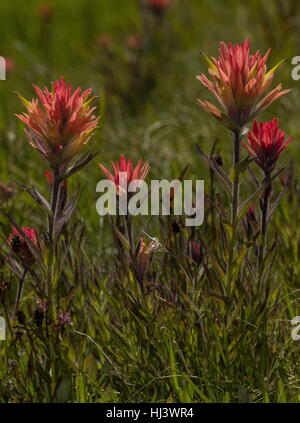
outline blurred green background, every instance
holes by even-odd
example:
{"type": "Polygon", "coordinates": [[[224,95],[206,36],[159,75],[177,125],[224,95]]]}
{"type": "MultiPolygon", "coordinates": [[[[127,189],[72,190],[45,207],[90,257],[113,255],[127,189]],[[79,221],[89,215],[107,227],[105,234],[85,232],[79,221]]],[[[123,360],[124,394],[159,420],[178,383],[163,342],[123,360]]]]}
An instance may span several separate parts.
{"type": "MultiPolygon", "coordinates": [[[[10,66],[6,81],[0,81],[1,98],[0,111],[0,179],[7,182],[11,177],[22,181],[27,176],[43,185],[43,163],[24,138],[22,125],[13,114],[23,111],[15,92],[19,92],[27,98],[34,97],[32,83],[43,86],[62,76],[75,86],[92,87],[96,95],[101,116],[101,127],[90,143],[89,148],[103,150],[98,161],[106,163],[117,158],[121,152],[137,160],[141,157],[151,163],[151,178],[174,178],[190,162],[189,177],[206,178],[207,170],[196,153],[195,142],[200,139],[207,151],[215,138],[220,138],[219,149],[229,166],[231,159],[227,153],[231,148],[231,143],[224,130],[196,105],[196,98],[213,99],[194,76],[207,70],[200,52],[204,51],[209,55],[216,55],[220,40],[238,42],[250,37],[253,52],[259,49],[264,52],[271,47],[270,67],[284,57],[288,60],[277,72],[274,84],[282,82],[285,88],[294,88],[293,93],[277,101],[263,114],[266,120],[276,115],[281,117],[281,126],[287,133],[296,136],[284,160],[298,154],[299,125],[297,115],[299,82],[291,80],[291,58],[300,53],[298,38],[300,21],[298,1],[252,0],[245,2],[230,0],[222,2],[214,0],[173,0],[162,15],[154,17],[149,23],[138,0],[107,0],[21,1],[0,2],[0,14],[3,24],[0,29],[1,55],[9,58],[10,66]]],[[[99,233],[99,224],[94,205],[96,200],[95,186],[101,175],[96,162],[78,176],[83,189],[81,213],[89,232],[99,233]]],[[[22,198],[14,207],[19,207],[30,199],[19,193],[22,198]]],[[[22,208],[22,216],[26,225],[26,216],[22,208]]],[[[79,182],[77,176],[72,183],[79,182]]]]}

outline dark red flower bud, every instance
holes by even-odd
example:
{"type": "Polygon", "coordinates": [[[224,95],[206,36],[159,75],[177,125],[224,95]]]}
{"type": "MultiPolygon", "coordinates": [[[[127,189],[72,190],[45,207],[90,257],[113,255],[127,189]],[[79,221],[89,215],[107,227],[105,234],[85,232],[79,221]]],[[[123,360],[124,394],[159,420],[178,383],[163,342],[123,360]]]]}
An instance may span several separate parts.
{"type": "MultiPolygon", "coordinates": [[[[29,247],[29,244],[27,239],[23,237],[23,235],[14,227],[12,232],[8,238],[8,243],[11,249],[22,261],[24,266],[28,267],[34,264],[35,260],[29,247]]],[[[38,240],[37,234],[37,230],[33,228],[26,227],[22,227],[22,230],[27,237],[31,242],[37,246],[41,246],[38,240]]]]}
{"type": "Polygon", "coordinates": [[[191,241],[190,241],[188,246],[189,254],[192,259],[199,267],[202,262],[203,260],[203,254],[201,245],[195,242],[191,241]]]}

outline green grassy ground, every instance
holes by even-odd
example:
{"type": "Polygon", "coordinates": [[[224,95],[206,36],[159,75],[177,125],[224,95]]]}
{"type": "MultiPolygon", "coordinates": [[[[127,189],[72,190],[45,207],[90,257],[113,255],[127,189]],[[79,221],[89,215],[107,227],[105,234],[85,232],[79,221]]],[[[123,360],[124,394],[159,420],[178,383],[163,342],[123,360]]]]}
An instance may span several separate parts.
{"type": "MultiPolygon", "coordinates": [[[[0,3],[1,26],[0,31],[1,46],[0,55],[14,59],[15,67],[0,84],[0,180],[6,183],[13,179],[24,182],[29,178],[45,196],[50,194],[44,176],[45,165],[25,139],[23,125],[13,114],[23,111],[15,91],[30,99],[34,95],[32,83],[43,86],[63,76],[75,86],[92,87],[96,94],[101,123],[89,146],[92,151],[102,150],[98,158],[69,181],[70,192],[80,183],[82,193],[72,224],[73,242],[56,285],[58,309],[70,311],[72,322],[49,344],[43,329],[35,327],[34,319],[37,295],[27,282],[20,307],[25,316],[25,322],[15,321],[12,315],[19,278],[4,264],[0,270],[1,280],[9,286],[1,295],[0,315],[5,316],[9,323],[7,341],[0,341],[0,402],[237,402],[299,402],[299,343],[291,338],[291,319],[299,314],[300,267],[299,262],[299,213],[300,191],[297,170],[299,155],[298,82],[291,79],[291,58],[299,54],[298,39],[300,20],[298,1],[260,1],[174,0],[158,23],[157,16],[145,21],[135,0],[80,0],[48,1],[49,17],[41,17],[41,1],[10,1],[0,3]],[[140,158],[150,161],[149,179],[176,179],[188,163],[187,179],[204,179],[208,195],[211,181],[207,164],[196,151],[196,142],[208,153],[217,138],[217,151],[223,158],[225,171],[231,167],[231,140],[225,130],[196,105],[196,97],[212,100],[208,93],[194,77],[208,68],[199,52],[216,55],[219,41],[242,42],[246,37],[251,40],[253,50],[260,49],[263,53],[271,47],[270,66],[284,57],[288,60],[276,73],[274,84],[281,82],[285,88],[293,88],[293,92],[277,101],[259,117],[264,120],[279,116],[281,129],[295,137],[279,164],[293,170],[290,185],[284,188],[278,179],[274,184],[274,197],[286,190],[270,224],[268,245],[271,253],[266,266],[274,260],[269,277],[260,289],[239,263],[233,296],[228,298],[218,275],[218,266],[226,261],[221,248],[222,228],[213,219],[208,205],[204,224],[194,232],[195,239],[203,245],[206,267],[196,268],[186,256],[186,241],[190,233],[184,227],[177,236],[171,229],[171,221],[166,218],[139,219],[135,224],[136,242],[142,230],[159,239],[166,249],[153,254],[149,276],[149,287],[146,296],[140,291],[133,275],[124,271],[115,246],[110,227],[96,212],[96,185],[102,176],[97,163],[109,163],[123,153],[136,161],[140,158]],[[128,45],[128,37],[136,34],[150,39],[147,49],[143,52],[128,45]]],[[[15,184],[15,195],[8,201],[2,201],[0,223],[2,236],[7,237],[12,228],[5,213],[9,212],[20,225],[38,228],[42,234],[45,230],[45,213],[15,184]]],[[[245,174],[240,195],[245,198],[255,190],[251,174],[245,174]]],[[[228,210],[228,203],[221,186],[216,184],[217,203],[228,210]]],[[[61,251],[67,246],[63,239],[61,251]]]]}

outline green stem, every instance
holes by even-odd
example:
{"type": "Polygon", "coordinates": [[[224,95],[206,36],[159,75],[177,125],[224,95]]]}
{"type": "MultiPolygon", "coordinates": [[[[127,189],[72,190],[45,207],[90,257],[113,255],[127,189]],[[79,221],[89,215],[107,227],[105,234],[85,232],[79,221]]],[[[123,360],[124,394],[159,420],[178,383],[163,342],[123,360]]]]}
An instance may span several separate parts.
{"type": "Polygon", "coordinates": [[[22,275],[19,282],[18,290],[15,303],[14,315],[14,319],[15,319],[18,308],[21,298],[24,284],[26,275],[27,274],[27,270],[26,267],[23,271],[22,275]]]}
{"type": "MultiPolygon", "coordinates": [[[[232,287],[232,267],[234,259],[235,246],[237,239],[237,215],[239,200],[239,175],[237,172],[234,177],[232,188],[231,218],[232,234],[229,247],[229,256],[227,270],[227,283],[232,287]]],[[[233,134],[234,147],[233,156],[233,168],[239,163],[240,159],[240,142],[241,140],[240,131],[235,131],[233,134]]]]}
{"type": "Polygon", "coordinates": [[[215,227],[215,219],[214,200],[214,196],[215,192],[214,183],[214,172],[211,168],[210,171],[210,182],[211,182],[210,186],[210,190],[211,208],[211,219],[213,231],[213,236],[215,237],[216,228],[215,227]]]}
{"type": "Polygon", "coordinates": [[[51,211],[52,215],[50,221],[49,230],[49,234],[51,242],[53,242],[53,239],[55,227],[55,223],[57,211],[59,196],[60,183],[59,178],[59,168],[55,167],[53,170],[52,194],[51,199],[51,211]]]}
{"type": "Polygon", "coordinates": [[[267,226],[267,216],[268,210],[269,200],[271,193],[271,186],[270,173],[266,171],[265,178],[266,188],[264,192],[264,196],[262,204],[261,225],[261,242],[259,250],[258,265],[260,275],[262,271],[262,265],[264,257],[264,253],[266,244],[267,226]]]}
{"type": "Polygon", "coordinates": [[[131,217],[128,213],[125,217],[125,221],[127,238],[129,243],[130,251],[130,256],[133,257],[135,250],[135,248],[133,236],[133,230],[131,222],[131,217]]]}

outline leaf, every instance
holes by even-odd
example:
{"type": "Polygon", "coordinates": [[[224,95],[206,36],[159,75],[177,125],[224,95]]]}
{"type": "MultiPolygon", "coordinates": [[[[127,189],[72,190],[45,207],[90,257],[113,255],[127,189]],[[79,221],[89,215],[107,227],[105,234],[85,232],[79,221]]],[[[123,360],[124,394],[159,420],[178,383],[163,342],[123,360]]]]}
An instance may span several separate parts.
{"type": "Polygon", "coordinates": [[[218,260],[212,252],[209,252],[209,255],[211,259],[213,266],[213,267],[215,271],[219,277],[220,281],[224,284],[226,283],[226,276],[225,272],[222,267],[218,260]]]}
{"type": "Polygon", "coordinates": [[[86,403],[86,391],[85,378],[83,374],[81,373],[77,376],[76,380],[77,388],[78,402],[81,403],[86,403]]]}
{"type": "Polygon", "coordinates": [[[287,189],[286,187],[282,192],[279,193],[279,194],[274,201],[270,206],[268,210],[267,217],[267,222],[268,224],[272,217],[272,216],[279,204],[281,200],[287,189]]]}
{"type": "Polygon", "coordinates": [[[55,219],[54,230],[56,240],[59,236],[61,232],[62,228],[70,219],[75,210],[79,197],[79,189],[77,189],[71,198],[67,202],[64,208],[59,214],[57,218],[55,219]]]}
{"type": "Polygon", "coordinates": [[[276,256],[277,248],[277,235],[272,246],[264,258],[263,265],[263,267],[265,270],[263,274],[263,280],[265,284],[267,280],[271,269],[273,265],[276,256]]]}
{"type": "Polygon", "coordinates": [[[128,240],[126,238],[120,231],[116,226],[115,224],[113,227],[113,230],[116,236],[120,242],[123,247],[128,251],[130,250],[130,246],[128,240]]]}
{"type": "Polygon", "coordinates": [[[249,156],[244,159],[240,161],[234,166],[230,169],[229,173],[229,177],[232,182],[234,182],[238,180],[239,176],[245,172],[248,167],[250,163],[252,163],[255,158],[249,156]]]}
{"type": "Polygon", "coordinates": [[[196,144],[197,149],[199,153],[208,163],[211,168],[219,178],[223,184],[223,185],[229,196],[231,199],[232,184],[230,180],[226,174],[221,167],[217,164],[215,160],[206,155],[202,150],[198,144],[196,144]]]}
{"type": "Polygon", "coordinates": [[[96,381],[97,379],[98,366],[97,361],[93,354],[89,354],[85,359],[83,364],[84,368],[88,375],[92,380],[96,381]]]}
{"type": "Polygon", "coordinates": [[[231,239],[233,235],[233,229],[232,227],[228,222],[224,221],[222,223],[227,232],[229,236],[229,239],[231,239]]]}
{"type": "Polygon", "coordinates": [[[100,150],[95,153],[86,153],[64,174],[60,177],[60,181],[62,181],[66,179],[72,175],[88,165],[102,150],[100,150]]]}
{"type": "Polygon", "coordinates": [[[266,187],[262,185],[252,194],[239,206],[238,211],[238,216],[237,220],[239,221],[244,215],[247,211],[250,206],[258,197],[263,191],[265,188],[266,187]]]}
{"type": "Polygon", "coordinates": [[[202,292],[202,295],[208,297],[209,297],[216,300],[220,302],[229,303],[229,298],[226,296],[220,293],[215,292],[211,290],[206,291],[208,292],[202,292]]]}
{"type": "MultiPolygon", "coordinates": [[[[244,215],[248,209],[251,204],[256,200],[260,193],[261,193],[267,188],[268,184],[264,182],[263,182],[255,192],[251,195],[239,206],[238,211],[238,215],[237,220],[239,221],[244,215]]],[[[281,173],[285,170],[285,168],[281,168],[270,180],[269,184],[270,183],[281,173]]]]}
{"type": "Polygon", "coordinates": [[[239,271],[244,259],[246,254],[247,254],[248,249],[247,246],[244,246],[239,253],[239,254],[235,260],[232,267],[233,269],[233,278],[234,280],[239,271]]]}
{"type": "Polygon", "coordinates": [[[65,403],[72,400],[72,381],[71,377],[67,376],[64,376],[61,381],[56,392],[56,398],[57,402],[61,403],[65,403]]]}
{"type": "Polygon", "coordinates": [[[30,194],[30,195],[38,204],[42,206],[46,209],[48,213],[51,213],[51,208],[49,203],[39,192],[36,187],[33,186],[33,185],[30,187],[24,184],[13,179],[13,182],[17,184],[23,188],[26,192],[30,194]]]}
{"type": "Polygon", "coordinates": [[[78,290],[79,290],[79,286],[71,286],[67,295],[61,302],[61,308],[65,310],[65,309],[67,310],[70,306],[70,305],[75,297],[78,290]]]}

